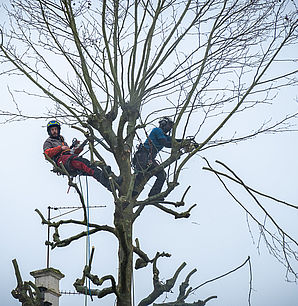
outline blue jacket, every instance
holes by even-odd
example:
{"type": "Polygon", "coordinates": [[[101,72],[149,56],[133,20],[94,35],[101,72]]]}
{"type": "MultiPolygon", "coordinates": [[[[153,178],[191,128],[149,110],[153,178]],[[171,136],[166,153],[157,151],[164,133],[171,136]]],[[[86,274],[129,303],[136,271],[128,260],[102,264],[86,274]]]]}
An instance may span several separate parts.
{"type": "Polygon", "coordinates": [[[172,144],[171,140],[171,136],[164,134],[163,130],[160,128],[154,128],[151,132],[149,136],[146,140],[144,144],[144,147],[152,154],[152,158],[155,158],[158,152],[164,147],[166,147],[171,148],[172,144]]]}

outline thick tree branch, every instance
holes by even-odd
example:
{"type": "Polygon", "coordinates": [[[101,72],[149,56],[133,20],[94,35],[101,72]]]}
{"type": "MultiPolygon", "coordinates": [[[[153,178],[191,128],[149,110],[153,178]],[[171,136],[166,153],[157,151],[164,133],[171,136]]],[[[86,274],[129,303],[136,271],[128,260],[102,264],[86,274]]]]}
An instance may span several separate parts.
{"type": "Polygon", "coordinates": [[[92,248],[89,263],[90,264],[86,265],[83,271],[83,275],[81,279],[77,279],[74,284],[73,284],[77,291],[78,292],[84,294],[94,296],[98,296],[96,297],[101,298],[109,294],[114,293],[118,298],[119,296],[116,286],[116,282],[113,276],[111,275],[107,275],[100,278],[96,275],[94,275],[90,273],[91,269],[92,261],[95,248],[93,246],[92,248]],[[85,284],[85,280],[86,278],[90,279],[93,284],[99,286],[101,286],[105,281],[110,280],[112,284],[112,286],[101,290],[97,289],[91,289],[84,285],[85,284]]]}
{"type": "Polygon", "coordinates": [[[14,298],[20,300],[18,301],[22,303],[22,305],[31,306],[39,306],[43,304],[42,297],[40,291],[35,284],[30,281],[26,282],[28,281],[23,282],[19,269],[16,259],[13,259],[12,261],[14,268],[17,281],[17,286],[11,293],[14,298]],[[34,292],[32,290],[33,288],[34,292]]]}
{"type": "Polygon", "coordinates": [[[182,263],[178,269],[177,269],[172,278],[168,279],[165,283],[162,283],[159,279],[159,271],[157,267],[157,262],[158,258],[166,256],[167,257],[169,257],[169,254],[163,253],[157,253],[153,262],[153,282],[154,288],[151,294],[142,300],[138,305],[139,306],[144,306],[152,304],[159,296],[166,292],[169,292],[174,286],[179,275],[181,271],[186,265],[186,263],[182,263]]]}

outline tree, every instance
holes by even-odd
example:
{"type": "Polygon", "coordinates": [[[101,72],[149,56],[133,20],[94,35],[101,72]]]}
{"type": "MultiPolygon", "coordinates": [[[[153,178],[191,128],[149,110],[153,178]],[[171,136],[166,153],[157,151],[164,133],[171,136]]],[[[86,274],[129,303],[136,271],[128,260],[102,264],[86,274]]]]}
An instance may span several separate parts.
{"type": "MultiPolygon", "coordinates": [[[[131,289],[133,262],[133,252],[139,256],[135,267],[140,268],[152,263],[154,290],[139,305],[152,304],[160,295],[173,287],[184,264],[179,267],[173,277],[164,284],[159,281],[157,263],[158,259],[169,254],[157,252],[155,257],[150,259],[140,245],[132,240],[133,224],[147,206],[152,206],[177,218],[188,218],[195,204],[181,212],[178,208],[185,205],[184,201],[187,190],[176,203],[164,200],[179,184],[180,175],[185,166],[195,154],[211,148],[242,141],[264,133],[282,132],[288,130],[297,114],[291,114],[273,123],[264,118],[261,123],[248,132],[240,131],[232,136],[225,130],[231,119],[259,109],[276,101],[276,95],[280,87],[297,85],[295,62],[295,57],[288,58],[286,51],[297,44],[297,8],[294,1],[240,1],[236,0],[184,1],[161,0],[157,1],[74,1],[68,0],[54,1],[13,1],[7,12],[11,21],[9,29],[2,28],[0,46],[2,63],[11,64],[7,74],[23,74],[38,88],[37,94],[53,101],[53,109],[44,116],[39,114],[37,118],[55,118],[79,130],[89,142],[91,161],[103,166],[107,164],[105,155],[111,154],[117,166],[113,171],[118,172],[124,178],[118,192],[111,174],[111,181],[115,207],[114,216],[114,227],[96,224],[89,224],[91,234],[103,231],[111,233],[118,242],[119,271],[117,280],[111,275],[101,277],[91,274],[92,255],[81,279],[76,280],[75,286],[78,291],[85,292],[84,281],[87,276],[96,286],[110,280],[111,287],[91,292],[101,298],[108,294],[116,294],[118,305],[131,305],[131,289]],[[131,160],[138,137],[145,137],[148,127],[164,115],[169,115],[176,120],[172,133],[172,148],[159,167],[147,173],[138,188],[138,196],[132,196],[135,175],[131,167],[131,160]],[[162,168],[168,171],[167,187],[160,194],[140,201],[139,196],[149,179],[162,168]],[[176,138],[187,139],[187,135],[199,136],[199,146],[190,151],[183,148],[176,138]],[[285,60],[294,65],[282,65],[285,60]],[[101,150],[96,147],[97,142],[101,145],[101,150]]],[[[270,230],[254,216],[253,212],[248,211],[248,215],[258,224],[268,246],[285,265],[290,273],[297,277],[289,258],[289,253],[297,259],[297,242],[282,229],[265,210],[265,215],[271,220],[275,228],[270,230]],[[279,236],[273,234],[276,228],[279,236]]],[[[83,231],[70,237],[60,240],[59,229],[68,224],[87,225],[86,205],[79,189],[63,167],[59,171],[69,176],[69,185],[77,189],[84,212],[82,220],[65,220],[49,223],[38,210],[44,224],[48,224],[55,229],[53,248],[67,246],[73,241],[86,236],[87,232],[83,231]]],[[[224,176],[241,185],[254,197],[256,191],[242,182],[234,172],[223,164],[232,175],[213,169],[207,160],[207,169],[220,177],[224,176]]],[[[175,305],[188,305],[185,300],[192,290],[186,290],[192,271],[187,277],[181,288],[175,305]]],[[[2,109],[1,116],[8,121],[25,119],[18,107],[16,114],[2,109]]],[[[193,305],[203,305],[208,302],[208,298],[193,305]]]]}

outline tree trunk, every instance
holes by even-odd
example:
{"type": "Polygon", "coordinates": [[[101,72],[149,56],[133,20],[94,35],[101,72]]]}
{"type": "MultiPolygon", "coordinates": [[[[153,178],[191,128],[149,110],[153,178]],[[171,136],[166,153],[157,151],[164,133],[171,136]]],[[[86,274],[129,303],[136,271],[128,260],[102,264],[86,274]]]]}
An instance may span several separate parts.
{"type": "Polygon", "coordinates": [[[126,203],[121,202],[116,204],[116,206],[114,218],[114,222],[118,236],[119,241],[118,256],[118,291],[117,306],[132,306],[131,293],[132,272],[133,266],[133,258],[132,235],[132,208],[130,204],[126,207],[126,203]]]}

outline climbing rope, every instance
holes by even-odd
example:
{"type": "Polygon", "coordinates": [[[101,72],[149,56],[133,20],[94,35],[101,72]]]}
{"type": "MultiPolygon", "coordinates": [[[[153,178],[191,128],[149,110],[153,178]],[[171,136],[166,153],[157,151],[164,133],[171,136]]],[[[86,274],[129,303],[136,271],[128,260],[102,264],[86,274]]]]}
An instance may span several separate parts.
{"type": "MultiPolygon", "coordinates": [[[[82,184],[80,177],[79,175],[79,184],[81,193],[83,197],[85,204],[86,202],[86,206],[87,212],[86,210],[87,216],[87,234],[86,238],[85,257],[85,265],[87,265],[89,264],[90,254],[90,241],[89,222],[90,216],[89,197],[88,178],[86,175],[86,200],[85,202],[82,184]]],[[[85,306],[89,305],[88,304],[88,295],[87,286],[89,290],[89,294],[92,300],[92,298],[90,286],[90,279],[86,279],[85,286],[86,286],[85,297],[85,306]]]]}
{"type": "Polygon", "coordinates": [[[133,306],[135,306],[135,287],[134,276],[134,272],[133,274],[134,270],[132,268],[132,300],[133,306]]]}
{"type": "MultiPolygon", "coordinates": [[[[88,181],[88,177],[86,175],[86,197],[87,215],[87,229],[86,246],[86,265],[88,265],[90,260],[90,231],[89,226],[90,214],[89,197],[89,190],[88,181]]],[[[91,288],[90,290],[91,284],[91,282],[89,278],[88,281],[89,293],[92,301],[91,288]]]]}

